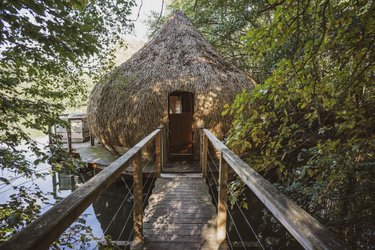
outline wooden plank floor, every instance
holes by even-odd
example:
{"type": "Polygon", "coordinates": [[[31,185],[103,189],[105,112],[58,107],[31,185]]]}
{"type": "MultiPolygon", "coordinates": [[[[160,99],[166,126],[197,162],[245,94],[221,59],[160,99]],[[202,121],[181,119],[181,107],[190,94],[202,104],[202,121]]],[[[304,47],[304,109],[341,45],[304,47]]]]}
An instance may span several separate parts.
{"type": "Polygon", "coordinates": [[[179,160],[175,161],[168,161],[163,167],[162,171],[165,173],[197,173],[201,172],[199,162],[190,161],[184,160],[179,160]]]}
{"type": "Polygon", "coordinates": [[[216,209],[212,203],[208,188],[201,174],[162,174],[162,176],[157,180],[144,215],[143,223],[144,242],[140,244],[132,246],[132,249],[166,249],[170,250],[179,249],[227,249],[227,244],[218,245],[216,238],[216,209]]]}

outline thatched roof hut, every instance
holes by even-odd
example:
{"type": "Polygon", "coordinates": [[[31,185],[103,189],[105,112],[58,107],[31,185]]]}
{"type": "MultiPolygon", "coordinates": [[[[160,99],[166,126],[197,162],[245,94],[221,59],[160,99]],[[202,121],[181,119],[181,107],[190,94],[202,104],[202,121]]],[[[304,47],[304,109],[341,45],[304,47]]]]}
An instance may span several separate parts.
{"type": "MultiPolygon", "coordinates": [[[[128,60],[107,76],[106,81],[95,86],[91,94],[87,114],[90,130],[102,143],[107,145],[128,147],[135,144],[161,124],[169,125],[173,113],[184,113],[188,112],[191,116],[192,131],[203,125],[213,131],[219,137],[224,134],[230,122],[229,118],[221,115],[224,104],[232,102],[237,94],[243,90],[252,88],[255,84],[251,77],[226,60],[207,42],[199,31],[195,29],[189,19],[182,12],[176,12],[165,24],[154,38],[128,60]],[[182,109],[176,110],[176,105],[189,106],[182,109]]],[[[178,126],[186,125],[188,119],[184,119],[178,126]]]]}

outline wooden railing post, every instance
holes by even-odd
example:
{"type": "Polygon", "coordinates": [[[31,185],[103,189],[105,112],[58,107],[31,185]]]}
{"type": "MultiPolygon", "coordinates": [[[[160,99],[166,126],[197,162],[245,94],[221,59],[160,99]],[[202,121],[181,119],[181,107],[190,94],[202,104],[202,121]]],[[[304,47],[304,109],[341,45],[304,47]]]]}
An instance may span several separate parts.
{"type": "Polygon", "coordinates": [[[167,131],[167,127],[168,126],[164,125],[162,137],[163,143],[163,166],[165,166],[167,162],[168,157],[167,146],[168,146],[167,141],[168,132],[167,131]]]}
{"type": "Polygon", "coordinates": [[[90,137],[90,146],[95,146],[95,139],[94,135],[90,132],[89,131],[90,137]]]}
{"type": "Polygon", "coordinates": [[[158,134],[156,138],[156,147],[155,151],[156,159],[156,176],[157,178],[160,177],[161,171],[161,164],[163,160],[162,157],[163,153],[161,152],[162,150],[162,144],[161,137],[162,129],[158,134]]]}
{"type": "Polygon", "coordinates": [[[165,131],[166,129],[164,125],[163,126],[161,132],[160,131],[161,137],[161,168],[163,168],[165,166],[166,162],[165,163],[166,157],[166,146],[165,135],[165,131]]]}
{"type": "Polygon", "coordinates": [[[137,153],[134,158],[133,163],[133,185],[134,207],[133,213],[134,227],[134,240],[135,242],[139,242],[143,240],[142,219],[142,209],[143,195],[142,174],[141,157],[141,153],[137,153]]]}
{"type": "Polygon", "coordinates": [[[201,131],[201,168],[203,175],[204,178],[208,177],[207,176],[207,158],[208,144],[208,140],[205,134],[203,128],[201,131]]]}
{"type": "Polygon", "coordinates": [[[68,125],[66,130],[67,132],[67,138],[68,150],[69,154],[72,153],[72,145],[71,130],[71,121],[68,117],[67,123],[68,121],[68,125]]]}
{"type": "Polygon", "coordinates": [[[220,152],[219,174],[219,183],[218,204],[217,229],[217,239],[220,243],[226,239],[226,234],[227,214],[227,185],[226,185],[228,177],[228,165],[224,159],[223,156],[222,152],[220,152]]]}
{"type": "Polygon", "coordinates": [[[53,138],[52,129],[52,125],[48,125],[48,135],[49,145],[52,145],[52,136],[53,138]]]}

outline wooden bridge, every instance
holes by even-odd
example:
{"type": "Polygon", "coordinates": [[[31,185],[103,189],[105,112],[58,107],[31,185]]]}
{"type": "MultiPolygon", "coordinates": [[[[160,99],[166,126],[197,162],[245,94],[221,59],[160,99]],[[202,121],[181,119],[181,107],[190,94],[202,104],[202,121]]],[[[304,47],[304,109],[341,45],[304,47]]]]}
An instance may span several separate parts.
{"type": "MultiPolygon", "coordinates": [[[[164,127],[159,127],[115,161],[37,219],[5,243],[0,245],[0,249],[47,249],[81,214],[104,191],[131,165],[133,169],[133,194],[134,198],[133,217],[133,234],[134,238],[131,245],[132,249],[221,249],[234,248],[228,237],[227,226],[228,207],[227,203],[228,181],[228,171],[235,173],[260,200],[278,220],[305,249],[348,249],[345,244],[305,211],[290,200],[237,156],[221,142],[209,131],[201,128],[200,163],[201,174],[162,174],[162,167],[166,164],[165,141],[166,133],[164,127]],[[142,159],[142,151],[146,148],[154,147],[156,173],[157,179],[145,210],[141,209],[147,203],[143,198],[142,159]],[[211,170],[211,166],[217,168],[218,175],[218,194],[216,198],[212,189],[209,194],[209,187],[206,183],[205,179],[211,170]],[[213,153],[217,158],[217,162],[210,163],[208,157],[212,158],[213,153]],[[209,144],[213,150],[209,150],[209,144]]],[[[265,248],[259,240],[258,248],[265,248]]],[[[242,248],[246,249],[247,245],[242,242],[242,248]]]]}

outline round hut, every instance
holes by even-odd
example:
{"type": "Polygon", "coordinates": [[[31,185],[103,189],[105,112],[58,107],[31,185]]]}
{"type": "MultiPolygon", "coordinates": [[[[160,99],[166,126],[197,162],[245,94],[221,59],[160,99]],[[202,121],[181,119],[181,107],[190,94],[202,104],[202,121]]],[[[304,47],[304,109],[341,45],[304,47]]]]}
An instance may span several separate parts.
{"type": "Polygon", "coordinates": [[[131,147],[146,136],[161,124],[165,124],[168,129],[168,155],[177,154],[194,155],[194,150],[199,143],[197,128],[204,126],[209,129],[218,137],[223,137],[230,125],[230,117],[225,117],[221,115],[224,105],[232,103],[236,95],[244,89],[248,90],[255,85],[254,80],[247,74],[226,60],[207,42],[199,31],[194,28],[190,20],[182,12],[176,12],[165,24],[155,37],[129,59],[108,75],[103,82],[96,85],[91,94],[87,111],[88,124],[92,133],[105,145],[110,146],[131,147]]]}

